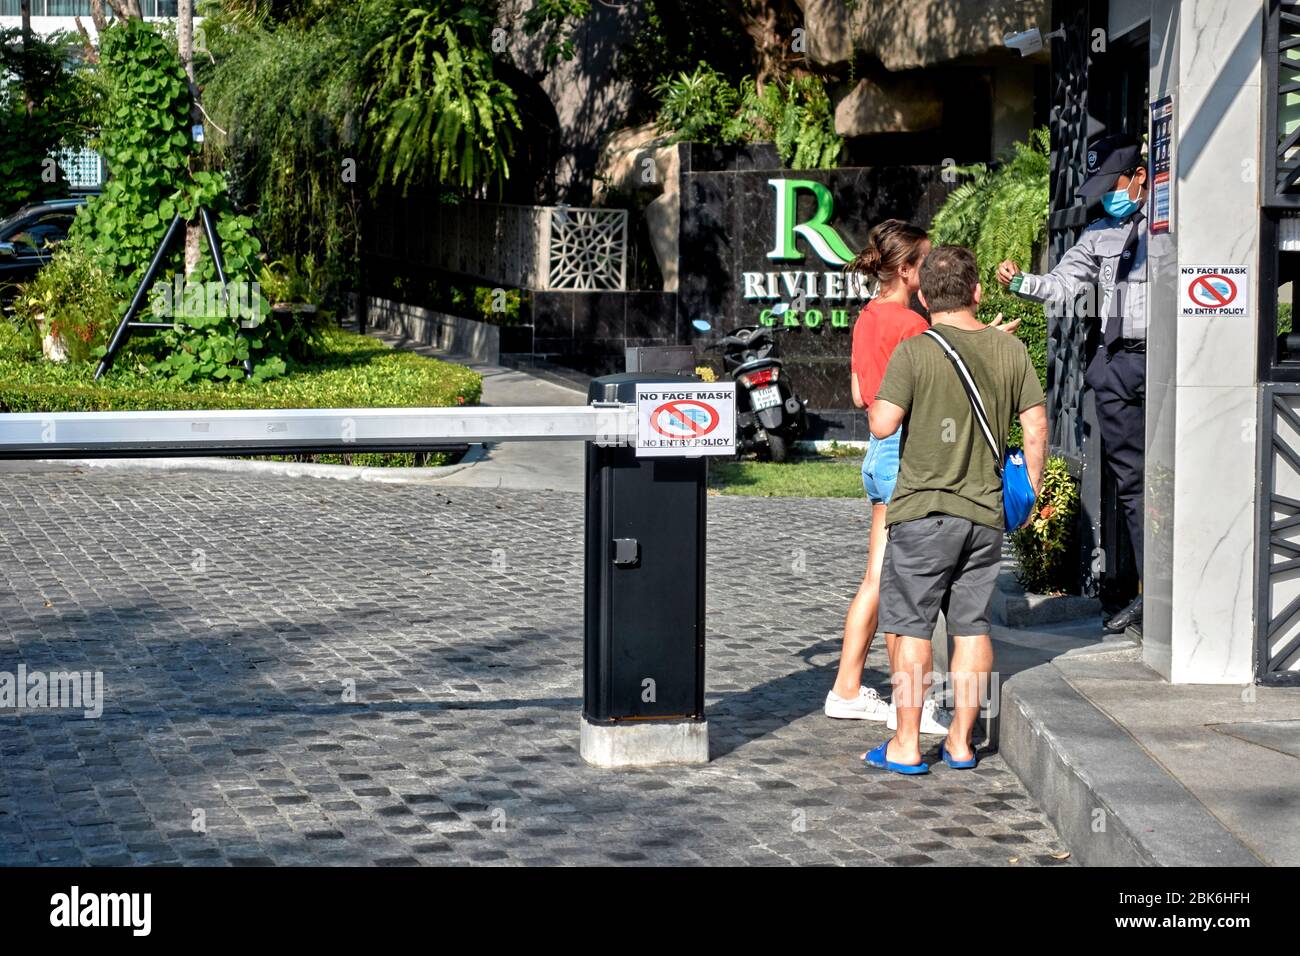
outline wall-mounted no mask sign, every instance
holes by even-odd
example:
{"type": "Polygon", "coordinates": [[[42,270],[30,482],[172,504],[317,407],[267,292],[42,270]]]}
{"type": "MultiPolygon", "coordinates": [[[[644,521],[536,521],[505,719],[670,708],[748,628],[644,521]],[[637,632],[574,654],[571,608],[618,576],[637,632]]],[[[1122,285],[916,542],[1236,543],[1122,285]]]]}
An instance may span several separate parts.
{"type": "Polygon", "coordinates": [[[1179,266],[1179,317],[1239,317],[1248,315],[1250,308],[1250,267],[1242,265],[1199,265],[1195,266],[1179,266]]]}

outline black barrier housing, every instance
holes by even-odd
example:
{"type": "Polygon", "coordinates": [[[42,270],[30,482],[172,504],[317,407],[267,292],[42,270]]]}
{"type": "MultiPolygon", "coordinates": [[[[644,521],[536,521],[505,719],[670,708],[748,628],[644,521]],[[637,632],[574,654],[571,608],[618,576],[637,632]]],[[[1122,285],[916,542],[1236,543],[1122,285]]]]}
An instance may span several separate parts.
{"type": "MultiPolygon", "coordinates": [[[[706,458],[636,457],[634,447],[601,446],[590,441],[586,460],[584,716],[593,723],[657,720],[704,719],[704,656],[706,481],[706,458]]],[[[636,385],[699,383],[695,377],[625,372],[592,380],[588,401],[635,403],[636,385]]]]}

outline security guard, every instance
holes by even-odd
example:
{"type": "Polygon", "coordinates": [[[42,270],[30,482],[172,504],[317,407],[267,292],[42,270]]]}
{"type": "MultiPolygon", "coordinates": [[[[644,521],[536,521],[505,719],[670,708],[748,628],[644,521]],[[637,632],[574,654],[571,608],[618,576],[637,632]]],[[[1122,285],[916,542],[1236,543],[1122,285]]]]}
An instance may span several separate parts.
{"type": "MultiPolygon", "coordinates": [[[[1099,296],[1099,308],[1081,313],[1101,316],[1102,343],[1088,363],[1085,381],[1094,394],[1104,457],[1116,478],[1119,502],[1133,545],[1139,575],[1143,567],[1144,406],[1146,365],[1145,346],[1147,323],[1147,230],[1142,209],[1148,194],[1147,173],[1138,144],[1125,135],[1110,135],[1096,142],[1087,152],[1087,175],[1078,192],[1089,204],[1100,198],[1105,216],[1091,223],[1050,273],[1041,276],[1023,273],[1013,261],[1005,261],[998,266],[997,280],[1019,296],[1062,311],[1095,288],[1099,296]]],[[[1105,629],[1116,634],[1142,622],[1141,592],[1130,604],[1105,622],[1105,629]]]]}

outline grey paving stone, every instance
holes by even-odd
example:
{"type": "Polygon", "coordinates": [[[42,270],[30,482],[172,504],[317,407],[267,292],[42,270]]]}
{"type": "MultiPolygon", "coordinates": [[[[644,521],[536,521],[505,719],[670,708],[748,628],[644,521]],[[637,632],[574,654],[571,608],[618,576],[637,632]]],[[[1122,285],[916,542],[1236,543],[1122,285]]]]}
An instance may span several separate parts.
{"type": "Polygon", "coordinates": [[[609,772],[587,767],[577,753],[582,657],[582,497],[563,493],[333,483],[175,473],[10,473],[0,485],[0,669],[92,670],[105,676],[104,714],[98,721],[67,711],[0,711],[0,864],[371,865],[974,865],[1062,865],[1058,836],[996,755],[974,772],[906,780],[863,768],[857,756],[887,734],[880,725],[825,720],[819,710],[835,666],[842,620],[866,554],[867,516],[859,501],[710,499],[707,679],[713,760],[705,767],[609,772]],[[754,540],[793,572],[781,597],[756,601],[751,589],[726,586],[754,559],[754,540]]]}

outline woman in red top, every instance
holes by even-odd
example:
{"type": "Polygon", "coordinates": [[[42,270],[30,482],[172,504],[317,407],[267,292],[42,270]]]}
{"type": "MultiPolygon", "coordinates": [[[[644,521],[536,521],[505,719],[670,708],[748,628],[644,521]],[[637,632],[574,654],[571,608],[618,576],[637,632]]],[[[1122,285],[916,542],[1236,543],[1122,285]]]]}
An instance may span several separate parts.
{"type": "MultiPolygon", "coordinates": [[[[925,230],[895,218],[879,223],[869,233],[865,248],[845,269],[876,281],[876,294],[861,312],[852,332],[851,386],[854,405],[865,410],[874,399],[893,349],[902,341],[929,328],[928,320],[910,308],[910,303],[919,286],[919,268],[931,245],[925,230]]],[[[885,509],[897,479],[901,430],[885,440],[870,439],[862,470],[864,486],[873,509],[866,574],[850,606],[845,623],[842,652],[836,682],[825,700],[824,711],[830,717],[887,721],[890,707],[874,689],[863,687],[860,681],[877,624],[879,605],[879,580],[886,542],[885,509]]]]}

